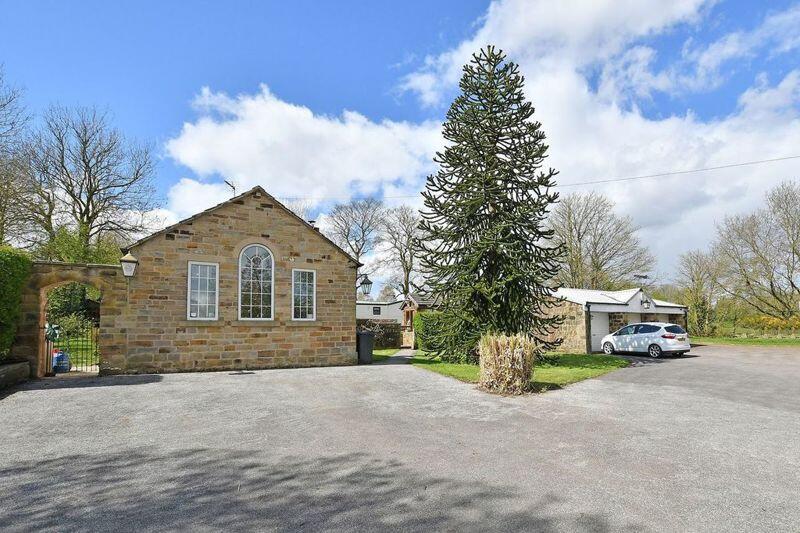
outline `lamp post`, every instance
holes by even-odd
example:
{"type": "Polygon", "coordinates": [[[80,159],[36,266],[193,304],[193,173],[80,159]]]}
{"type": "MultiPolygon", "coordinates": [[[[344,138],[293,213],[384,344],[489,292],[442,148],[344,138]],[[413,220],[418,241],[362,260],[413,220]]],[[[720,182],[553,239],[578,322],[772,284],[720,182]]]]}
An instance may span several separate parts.
{"type": "Polygon", "coordinates": [[[129,252],[119,260],[122,266],[123,274],[125,277],[130,278],[134,276],[138,263],[138,259],[129,252]]]}
{"type": "Polygon", "coordinates": [[[372,288],[373,282],[367,277],[369,276],[365,274],[358,277],[357,282],[357,286],[356,288],[361,290],[362,295],[367,296],[370,294],[372,288]]]}

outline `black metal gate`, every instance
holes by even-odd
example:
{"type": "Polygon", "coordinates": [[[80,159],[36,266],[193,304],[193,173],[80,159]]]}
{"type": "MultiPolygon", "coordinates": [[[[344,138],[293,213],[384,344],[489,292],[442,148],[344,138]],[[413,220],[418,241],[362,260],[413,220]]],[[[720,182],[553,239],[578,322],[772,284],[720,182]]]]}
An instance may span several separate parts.
{"type": "Polygon", "coordinates": [[[43,330],[45,353],[45,362],[46,374],[51,376],[56,374],[73,372],[92,373],[98,373],[99,369],[100,357],[97,341],[99,328],[90,322],[83,324],[72,325],[68,328],[63,328],[58,325],[47,325],[43,330]]]}

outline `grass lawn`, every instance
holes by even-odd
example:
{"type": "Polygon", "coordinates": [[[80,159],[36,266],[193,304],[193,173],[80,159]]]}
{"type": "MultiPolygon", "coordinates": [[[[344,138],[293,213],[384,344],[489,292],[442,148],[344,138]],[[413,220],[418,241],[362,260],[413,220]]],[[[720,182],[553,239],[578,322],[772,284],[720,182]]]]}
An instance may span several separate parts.
{"type": "Polygon", "coordinates": [[[708,344],[731,345],[771,346],[800,346],[800,338],[754,337],[756,338],[722,337],[690,337],[692,344],[708,344]]]}
{"type": "Polygon", "coordinates": [[[373,350],[373,355],[372,357],[373,361],[380,361],[388,359],[391,356],[395,355],[399,350],[398,348],[388,348],[384,349],[377,349],[373,350]]]}
{"type": "MultiPolygon", "coordinates": [[[[560,388],[566,385],[605,374],[614,370],[628,366],[630,362],[619,357],[602,355],[572,354],[563,354],[558,356],[557,364],[541,364],[535,367],[532,378],[533,382],[533,389],[538,392],[560,388]]],[[[450,363],[445,362],[418,352],[411,362],[413,365],[470,383],[477,383],[479,375],[479,365],[450,363]]]]}
{"type": "Polygon", "coordinates": [[[64,338],[54,341],[53,345],[53,349],[60,349],[68,353],[72,366],[80,369],[99,364],[99,354],[94,335],[87,333],[83,335],[64,338]]]}

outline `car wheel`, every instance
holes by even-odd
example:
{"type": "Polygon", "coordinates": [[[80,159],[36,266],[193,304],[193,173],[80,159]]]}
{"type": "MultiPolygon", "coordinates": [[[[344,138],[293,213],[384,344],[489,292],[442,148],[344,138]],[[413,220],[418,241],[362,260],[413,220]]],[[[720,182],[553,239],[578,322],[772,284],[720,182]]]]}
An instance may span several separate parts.
{"type": "Polygon", "coordinates": [[[662,354],[662,349],[656,344],[652,344],[648,349],[648,355],[653,358],[659,358],[662,354]]]}
{"type": "Polygon", "coordinates": [[[604,353],[607,355],[612,355],[614,352],[614,348],[612,344],[613,343],[607,342],[605,343],[604,343],[602,348],[604,353]]]}

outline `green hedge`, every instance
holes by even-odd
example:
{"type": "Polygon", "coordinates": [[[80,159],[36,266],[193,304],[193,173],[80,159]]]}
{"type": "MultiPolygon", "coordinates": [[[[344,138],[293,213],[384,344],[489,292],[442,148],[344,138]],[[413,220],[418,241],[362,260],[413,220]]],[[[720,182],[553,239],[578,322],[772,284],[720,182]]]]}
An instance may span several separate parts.
{"type": "Polygon", "coordinates": [[[415,313],[413,321],[415,345],[415,348],[425,351],[432,351],[435,349],[432,343],[431,338],[436,328],[436,323],[440,320],[442,313],[438,311],[426,311],[415,313]]]}
{"type": "Polygon", "coordinates": [[[14,338],[21,310],[21,296],[23,287],[29,276],[32,262],[26,252],[6,246],[0,246],[0,362],[7,357],[14,338]]]}
{"type": "Polygon", "coordinates": [[[367,319],[357,319],[357,331],[370,331],[375,334],[374,343],[374,348],[378,349],[385,348],[400,348],[402,341],[402,332],[400,324],[395,322],[367,319]]]}

